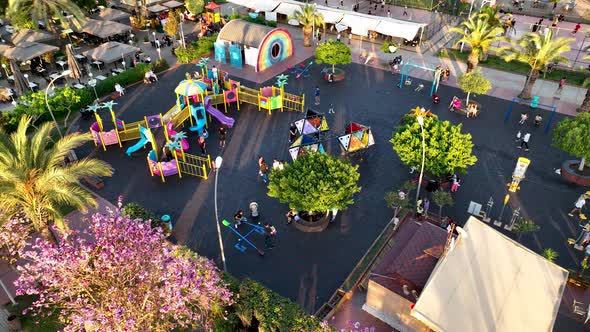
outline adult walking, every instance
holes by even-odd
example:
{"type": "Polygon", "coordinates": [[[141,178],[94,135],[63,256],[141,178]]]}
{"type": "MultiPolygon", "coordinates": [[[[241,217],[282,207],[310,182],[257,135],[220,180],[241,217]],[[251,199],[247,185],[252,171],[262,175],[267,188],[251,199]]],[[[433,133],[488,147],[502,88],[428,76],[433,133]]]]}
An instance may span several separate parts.
{"type": "Polygon", "coordinates": [[[584,196],[580,197],[574,204],[575,205],[573,209],[568,213],[568,216],[573,217],[575,212],[579,214],[581,213],[583,208],[585,207],[586,201],[584,196]]]}
{"type": "Polygon", "coordinates": [[[265,238],[265,246],[267,249],[271,249],[275,247],[274,242],[273,244],[273,239],[277,232],[275,227],[269,224],[270,223],[266,223],[264,224],[265,238]]]}
{"type": "Polygon", "coordinates": [[[523,138],[521,143],[519,147],[518,145],[517,148],[521,149],[524,145],[525,148],[525,151],[529,151],[529,145],[528,145],[531,135],[530,133],[526,133],[523,138]]]}
{"type": "Polygon", "coordinates": [[[315,94],[315,106],[320,105],[320,90],[319,86],[316,86],[314,96],[315,94]]]}
{"type": "Polygon", "coordinates": [[[262,179],[265,184],[268,182],[268,167],[266,163],[265,163],[263,159],[261,165],[260,163],[259,171],[259,175],[262,179]]]}

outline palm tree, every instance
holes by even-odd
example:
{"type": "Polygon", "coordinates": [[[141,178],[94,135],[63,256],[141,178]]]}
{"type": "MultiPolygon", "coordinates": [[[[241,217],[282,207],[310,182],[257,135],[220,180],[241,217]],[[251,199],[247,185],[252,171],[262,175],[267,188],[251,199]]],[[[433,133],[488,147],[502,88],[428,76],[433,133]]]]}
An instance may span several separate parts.
{"type": "Polygon", "coordinates": [[[547,248],[542,251],[542,256],[551,262],[555,262],[555,259],[559,256],[557,252],[554,250],[550,248],[547,248]]]}
{"type": "Polygon", "coordinates": [[[558,38],[552,39],[552,32],[550,31],[543,35],[536,33],[529,33],[521,37],[521,39],[509,46],[502,47],[498,50],[498,54],[508,62],[515,60],[528,64],[531,68],[522,91],[517,97],[524,99],[531,99],[532,89],[539,75],[540,70],[544,70],[549,64],[556,63],[561,63],[568,64],[568,59],[561,55],[570,50],[570,43],[575,39],[569,38],[558,38]]]}
{"type": "MultiPolygon", "coordinates": [[[[583,83],[583,87],[587,88],[587,89],[584,100],[580,107],[578,108],[578,112],[590,112],[590,77],[587,77],[583,83]]],[[[588,60],[590,61],[590,55],[586,55],[583,59],[588,60]]]]}
{"type": "Polygon", "coordinates": [[[18,22],[29,26],[35,30],[38,26],[38,22],[43,22],[48,27],[55,31],[53,24],[50,24],[50,19],[54,17],[58,18],[62,27],[67,28],[71,28],[69,19],[65,17],[71,14],[74,18],[71,23],[79,27],[85,19],[83,12],[75,3],[70,0],[9,0],[8,5],[7,16],[19,18],[18,22]]]}
{"type": "Polygon", "coordinates": [[[492,49],[492,43],[502,38],[498,36],[504,31],[501,27],[495,27],[489,24],[487,16],[480,16],[476,14],[471,16],[468,20],[461,23],[461,27],[454,27],[450,29],[450,32],[455,32],[462,36],[461,37],[456,44],[464,43],[469,45],[471,49],[471,52],[467,59],[468,65],[467,72],[470,72],[477,67],[480,57],[487,52],[492,49]]]}
{"type": "Polygon", "coordinates": [[[481,8],[479,12],[477,14],[478,16],[486,19],[488,24],[492,27],[503,27],[503,19],[505,15],[501,15],[497,6],[494,7],[486,6],[482,8],[481,8]]]}
{"type": "Polygon", "coordinates": [[[307,4],[305,4],[302,10],[296,10],[293,14],[289,19],[294,19],[298,21],[302,26],[304,37],[304,46],[311,47],[310,38],[314,24],[316,28],[325,27],[325,23],[324,18],[322,14],[316,11],[314,6],[307,4]]]}
{"type": "Polygon", "coordinates": [[[88,205],[97,206],[92,194],[80,186],[79,182],[82,178],[92,176],[111,176],[113,172],[111,167],[103,161],[87,158],[65,165],[63,161],[70,151],[91,140],[90,134],[73,133],[53,142],[50,135],[55,127],[53,123],[43,123],[36,132],[29,136],[27,132],[31,126],[31,117],[23,115],[16,131],[10,135],[0,128],[0,210],[10,215],[21,213],[25,215],[35,229],[50,237],[49,226],[54,223],[61,221],[60,206],[70,206],[85,211],[88,205]]]}

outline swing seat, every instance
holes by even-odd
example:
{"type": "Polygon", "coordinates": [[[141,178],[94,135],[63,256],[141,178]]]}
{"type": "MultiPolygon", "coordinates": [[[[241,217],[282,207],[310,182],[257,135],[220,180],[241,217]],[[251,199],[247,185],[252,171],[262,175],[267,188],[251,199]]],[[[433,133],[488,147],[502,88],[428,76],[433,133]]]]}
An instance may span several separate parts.
{"type": "Polygon", "coordinates": [[[403,83],[407,86],[411,86],[412,82],[412,80],[408,79],[403,83]]]}
{"type": "Polygon", "coordinates": [[[233,246],[238,250],[242,252],[245,252],[246,248],[245,246],[238,242],[239,243],[237,243],[233,246]]]}

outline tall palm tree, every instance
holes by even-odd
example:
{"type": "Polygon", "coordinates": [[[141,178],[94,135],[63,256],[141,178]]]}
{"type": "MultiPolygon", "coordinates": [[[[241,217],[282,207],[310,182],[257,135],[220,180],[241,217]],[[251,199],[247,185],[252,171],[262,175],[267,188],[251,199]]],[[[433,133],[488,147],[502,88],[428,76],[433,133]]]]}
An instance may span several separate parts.
{"type": "Polygon", "coordinates": [[[502,38],[499,36],[504,30],[500,27],[495,27],[489,24],[488,21],[487,16],[480,16],[476,14],[471,16],[468,20],[461,23],[461,27],[454,27],[450,29],[450,32],[455,32],[462,36],[456,44],[464,43],[469,45],[471,49],[471,52],[467,59],[468,65],[467,72],[470,72],[477,67],[481,56],[488,51],[492,49],[492,43],[502,38]]]}
{"type": "Polygon", "coordinates": [[[58,207],[68,205],[84,211],[88,205],[97,205],[91,193],[81,187],[79,182],[82,178],[90,176],[111,176],[113,171],[107,163],[99,160],[86,158],[65,166],[63,161],[70,151],[91,140],[90,134],[73,133],[53,142],[50,135],[55,127],[53,123],[44,123],[34,134],[26,135],[31,126],[31,117],[25,115],[21,120],[16,131],[10,135],[0,128],[0,210],[8,214],[23,213],[30,221],[34,229],[48,235],[49,226],[63,217],[58,207]]]}
{"type": "Polygon", "coordinates": [[[499,11],[499,8],[497,7],[483,6],[477,14],[478,16],[487,18],[486,19],[488,24],[493,27],[502,27],[503,25],[503,17],[506,15],[502,15],[499,11]]]}
{"type": "Polygon", "coordinates": [[[536,33],[529,33],[523,36],[515,43],[510,46],[504,46],[499,49],[498,54],[508,62],[515,60],[528,64],[531,68],[522,91],[518,97],[524,99],[531,99],[532,89],[539,75],[540,70],[545,69],[550,63],[563,63],[567,64],[568,60],[562,54],[570,50],[570,43],[574,40],[570,38],[558,38],[552,39],[552,33],[550,30],[547,34],[543,35],[536,33]]]}
{"type": "Polygon", "coordinates": [[[298,21],[302,26],[304,37],[304,46],[311,47],[310,38],[314,24],[316,28],[325,27],[325,23],[324,18],[322,14],[315,10],[315,7],[309,4],[305,4],[301,10],[296,10],[293,14],[289,19],[294,19],[298,21]]]}
{"type": "MultiPolygon", "coordinates": [[[[578,112],[590,112],[590,76],[588,77],[587,77],[583,83],[583,87],[586,87],[587,89],[584,100],[580,107],[578,108],[578,112]]],[[[586,55],[583,59],[588,60],[590,61],[590,55],[586,55]]]]}
{"type": "Polygon", "coordinates": [[[16,21],[27,25],[34,29],[38,27],[38,22],[42,22],[51,29],[55,30],[53,25],[49,20],[54,17],[58,18],[62,27],[67,28],[71,28],[70,23],[74,24],[78,28],[85,19],[83,12],[75,3],[70,0],[9,0],[8,5],[7,16],[20,18],[16,21]],[[73,18],[72,21],[65,17],[72,14],[73,18]]]}

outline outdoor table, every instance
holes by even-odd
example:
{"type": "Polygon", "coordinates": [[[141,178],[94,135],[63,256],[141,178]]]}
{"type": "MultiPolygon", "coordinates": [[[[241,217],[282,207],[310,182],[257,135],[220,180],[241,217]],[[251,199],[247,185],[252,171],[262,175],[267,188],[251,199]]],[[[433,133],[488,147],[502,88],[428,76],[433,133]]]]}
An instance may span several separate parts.
{"type": "Polygon", "coordinates": [[[59,74],[55,73],[52,74],[48,76],[53,80],[57,80],[55,79],[59,78],[59,74]]]}
{"type": "Polygon", "coordinates": [[[86,58],[82,55],[78,54],[74,56],[76,57],[75,58],[79,60],[83,60],[86,58]]]}
{"type": "Polygon", "coordinates": [[[93,64],[95,64],[97,67],[99,71],[100,69],[100,65],[104,64],[103,63],[99,61],[94,61],[93,64]]]}
{"type": "Polygon", "coordinates": [[[114,68],[116,69],[112,69],[112,72],[121,73],[125,72],[123,71],[125,70],[118,68],[114,68]]]}
{"type": "Polygon", "coordinates": [[[99,75],[95,77],[97,78],[96,79],[103,81],[106,80],[106,77],[101,75],[99,75]]]}
{"type": "Polygon", "coordinates": [[[57,61],[56,63],[61,66],[63,72],[64,68],[64,67],[67,63],[63,61],[57,61]]]}
{"type": "Polygon", "coordinates": [[[78,83],[73,86],[77,89],[83,89],[86,87],[83,85],[78,83]]]}

